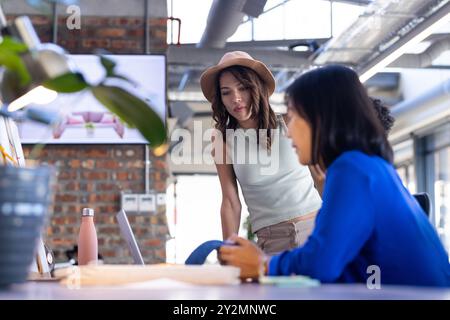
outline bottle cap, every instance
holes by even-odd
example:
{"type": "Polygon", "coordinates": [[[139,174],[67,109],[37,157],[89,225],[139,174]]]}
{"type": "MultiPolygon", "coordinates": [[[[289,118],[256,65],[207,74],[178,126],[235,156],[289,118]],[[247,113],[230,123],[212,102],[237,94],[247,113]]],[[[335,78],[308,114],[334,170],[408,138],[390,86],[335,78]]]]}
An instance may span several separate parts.
{"type": "Polygon", "coordinates": [[[94,216],[94,210],[91,208],[83,208],[82,212],[82,216],[94,216]]]}

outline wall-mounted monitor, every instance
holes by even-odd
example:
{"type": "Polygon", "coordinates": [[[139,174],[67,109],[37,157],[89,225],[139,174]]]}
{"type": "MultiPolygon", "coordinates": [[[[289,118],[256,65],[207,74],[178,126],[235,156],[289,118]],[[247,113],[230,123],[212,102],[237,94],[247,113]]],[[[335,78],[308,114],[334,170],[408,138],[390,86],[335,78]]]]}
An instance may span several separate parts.
{"type": "MultiPolygon", "coordinates": [[[[18,122],[19,134],[22,143],[27,144],[41,143],[52,144],[142,144],[148,143],[136,129],[129,128],[99,102],[88,89],[74,94],[60,94],[56,100],[46,106],[34,106],[46,111],[58,112],[62,118],[58,125],[52,128],[38,123],[27,120],[18,122]]],[[[121,81],[120,85],[131,91],[150,103],[161,118],[165,120],[166,114],[166,59],[164,55],[112,55],[107,57],[117,62],[115,72],[132,80],[134,85],[121,81]]],[[[68,55],[76,67],[85,77],[89,83],[98,83],[104,76],[105,72],[99,61],[99,57],[95,55],[68,55]]]]}

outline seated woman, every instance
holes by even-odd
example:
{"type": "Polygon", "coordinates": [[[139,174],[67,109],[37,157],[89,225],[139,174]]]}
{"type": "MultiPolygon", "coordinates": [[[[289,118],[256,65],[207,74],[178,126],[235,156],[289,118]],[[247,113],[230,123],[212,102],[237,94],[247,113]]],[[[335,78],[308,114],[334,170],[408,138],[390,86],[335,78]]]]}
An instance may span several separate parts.
{"type": "Polygon", "coordinates": [[[379,270],[382,284],[429,286],[450,286],[450,271],[449,258],[433,227],[416,201],[403,185],[392,164],[393,152],[371,102],[356,73],[347,67],[334,65],[322,67],[306,73],[298,78],[287,90],[289,117],[288,131],[297,152],[300,163],[304,165],[319,165],[327,174],[324,190],[322,206],[316,218],[314,231],[303,246],[271,257],[267,256],[251,242],[233,235],[231,239],[238,246],[221,246],[220,258],[224,263],[241,267],[241,276],[256,278],[263,272],[270,275],[288,275],[297,274],[306,275],[326,283],[339,282],[343,283],[366,282],[372,274],[371,270],[379,270]]]}

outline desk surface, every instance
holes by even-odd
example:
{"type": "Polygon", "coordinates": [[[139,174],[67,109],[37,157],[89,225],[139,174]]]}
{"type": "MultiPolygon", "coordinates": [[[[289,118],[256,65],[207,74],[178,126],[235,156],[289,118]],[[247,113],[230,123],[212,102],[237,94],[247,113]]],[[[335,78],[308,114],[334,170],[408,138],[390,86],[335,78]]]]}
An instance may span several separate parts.
{"type": "Polygon", "coordinates": [[[112,287],[91,287],[79,289],[70,289],[54,282],[29,282],[21,285],[16,285],[6,290],[0,290],[0,300],[13,299],[23,300],[27,299],[72,300],[83,299],[94,300],[98,299],[107,300],[143,300],[150,300],[154,299],[161,300],[312,300],[330,299],[328,300],[355,299],[367,300],[372,299],[414,299],[437,300],[441,299],[450,300],[450,289],[442,289],[411,287],[402,287],[384,286],[380,289],[369,289],[364,285],[323,285],[316,287],[290,288],[267,285],[249,284],[222,286],[194,286],[162,289],[158,288],[129,288],[110,286],[112,287]]]}

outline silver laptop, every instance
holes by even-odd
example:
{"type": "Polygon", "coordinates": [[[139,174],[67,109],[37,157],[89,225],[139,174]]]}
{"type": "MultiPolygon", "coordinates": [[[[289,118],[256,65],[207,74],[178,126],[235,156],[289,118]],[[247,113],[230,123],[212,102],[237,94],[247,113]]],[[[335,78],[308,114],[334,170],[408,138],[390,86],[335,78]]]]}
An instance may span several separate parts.
{"type": "Polygon", "coordinates": [[[122,236],[125,240],[128,245],[135,264],[144,265],[144,261],[143,259],[132,230],[127,217],[126,213],[123,209],[118,212],[116,216],[120,229],[122,236]]]}

